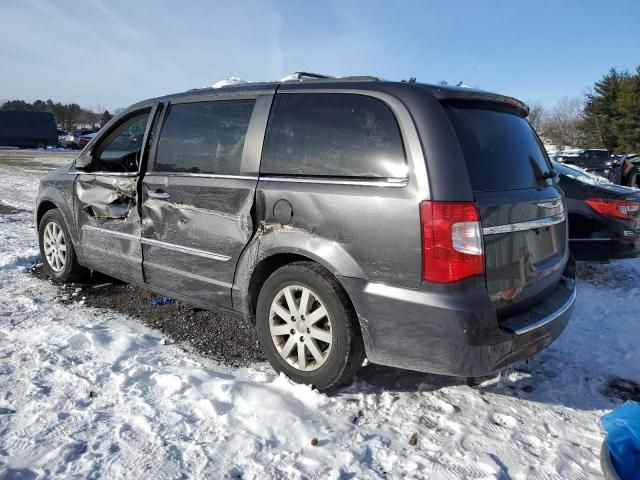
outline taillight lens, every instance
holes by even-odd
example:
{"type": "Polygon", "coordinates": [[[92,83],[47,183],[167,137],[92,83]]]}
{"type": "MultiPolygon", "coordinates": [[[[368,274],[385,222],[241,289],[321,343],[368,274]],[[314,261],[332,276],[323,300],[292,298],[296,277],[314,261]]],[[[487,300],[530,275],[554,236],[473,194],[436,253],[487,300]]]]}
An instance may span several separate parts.
{"type": "Polygon", "coordinates": [[[635,220],[640,212],[640,201],[621,200],[611,199],[590,198],[585,201],[589,206],[601,215],[628,220],[635,220]]]}
{"type": "Polygon", "coordinates": [[[424,282],[449,283],[484,274],[484,259],[480,218],[477,205],[472,202],[447,202],[425,201],[420,204],[420,210],[422,237],[422,277],[424,282]]]}

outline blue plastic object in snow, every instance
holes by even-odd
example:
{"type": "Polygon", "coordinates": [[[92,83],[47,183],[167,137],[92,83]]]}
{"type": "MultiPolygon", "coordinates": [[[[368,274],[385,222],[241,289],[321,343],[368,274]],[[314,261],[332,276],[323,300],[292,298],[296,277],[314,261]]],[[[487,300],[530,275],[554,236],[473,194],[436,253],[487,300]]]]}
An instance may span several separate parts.
{"type": "Polygon", "coordinates": [[[640,480],[640,403],[631,401],[628,401],[620,407],[608,414],[601,417],[601,422],[607,433],[606,443],[612,459],[614,467],[619,477],[623,480],[640,480]]]}
{"type": "Polygon", "coordinates": [[[150,303],[153,305],[164,305],[173,303],[175,300],[169,297],[163,296],[161,297],[156,297],[152,298],[150,303]]]}

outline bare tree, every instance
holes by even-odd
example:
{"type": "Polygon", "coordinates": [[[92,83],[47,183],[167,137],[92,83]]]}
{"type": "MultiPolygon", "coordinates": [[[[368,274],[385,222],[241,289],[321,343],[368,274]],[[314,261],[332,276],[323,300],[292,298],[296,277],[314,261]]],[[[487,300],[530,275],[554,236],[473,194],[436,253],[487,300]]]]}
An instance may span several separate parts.
{"type": "Polygon", "coordinates": [[[566,96],[559,99],[555,107],[551,109],[544,123],[543,129],[546,137],[557,145],[577,147],[581,144],[582,136],[580,129],[580,125],[583,115],[583,99],[580,97],[570,97],[566,96]]]}
{"type": "Polygon", "coordinates": [[[531,102],[527,102],[529,107],[529,113],[527,119],[531,125],[538,134],[542,136],[544,135],[544,126],[546,119],[547,113],[543,105],[540,101],[535,101],[531,102]]]}

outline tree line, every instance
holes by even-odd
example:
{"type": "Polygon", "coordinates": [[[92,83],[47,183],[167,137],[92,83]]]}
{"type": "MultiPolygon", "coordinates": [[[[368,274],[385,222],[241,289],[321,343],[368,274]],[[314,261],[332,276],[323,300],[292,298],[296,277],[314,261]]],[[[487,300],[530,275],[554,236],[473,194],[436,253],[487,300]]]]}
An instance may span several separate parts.
{"type": "Polygon", "coordinates": [[[54,102],[50,99],[45,101],[41,100],[37,100],[32,103],[27,102],[23,100],[11,100],[4,103],[0,108],[0,110],[46,112],[52,113],[58,126],[65,130],[71,130],[81,125],[102,126],[108,122],[112,117],[111,113],[107,109],[99,113],[82,107],[75,103],[63,104],[59,102],[54,102]]]}
{"type": "Polygon", "coordinates": [[[560,99],[554,107],[547,109],[539,102],[530,102],[529,122],[546,142],[560,146],[568,146],[584,148],[605,148],[614,153],[640,152],[640,66],[633,72],[613,68],[598,81],[594,85],[583,97],[565,97],[560,99]]]}

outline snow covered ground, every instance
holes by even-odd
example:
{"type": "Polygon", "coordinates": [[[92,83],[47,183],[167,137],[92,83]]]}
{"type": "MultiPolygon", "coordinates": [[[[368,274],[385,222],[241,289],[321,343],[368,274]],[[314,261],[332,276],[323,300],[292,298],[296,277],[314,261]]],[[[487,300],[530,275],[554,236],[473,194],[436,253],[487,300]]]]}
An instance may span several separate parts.
{"type": "Polygon", "coordinates": [[[640,264],[637,260],[580,268],[579,299],[571,324],[558,342],[526,364],[504,373],[500,382],[473,389],[460,380],[367,365],[353,385],[326,395],[276,376],[266,363],[235,370],[212,362],[118,312],[59,302],[60,288],[27,273],[38,255],[31,213],[38,175],[66,159],[50,157],[27,163],[0,162],[0,202],[26,211],[0,213],[0,478],[358,478],[444,478],[583,479],[600,477],[598,454],[603,435],[597,419],[620,403],[601,394],[606,380],[616,376],[640,382],[638,322],[640,264]],[[415,432],[418,438],[414,447],[408,441],[415,432]]]}

